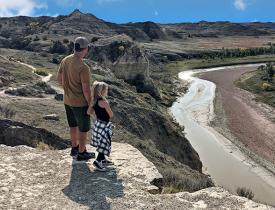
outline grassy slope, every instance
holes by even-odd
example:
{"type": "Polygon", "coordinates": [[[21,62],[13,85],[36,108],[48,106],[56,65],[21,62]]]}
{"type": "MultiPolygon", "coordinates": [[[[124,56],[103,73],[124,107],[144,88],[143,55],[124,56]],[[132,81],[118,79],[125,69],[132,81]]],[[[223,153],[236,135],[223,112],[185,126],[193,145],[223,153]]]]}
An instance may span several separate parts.
{"type": "Polygon", "coordinates": [[[275,62],[275,57],[271,55],[261,55],[257,56],[251,56],[239,58],[235,58],[217,59],[209,60],[199,59],[195,59],[180,61],[175,62],[168,64],[166,68],[173,72],[178,72],[186,70],[203,68],[207,68],[214,67],[235,65],[242,64],[267,62],[271,62],[271,61],[275,62]]]}
{"type": "Polygon", "coordinates": [[[273,82],[269,83],[267,81],[263,81],[262,82],[261,77],[263,74],[261,71],[257,70],[243,75],[240,79],[235,82],[235,84],[239,87],[255,94],[256,96],[255,100],[258,101],[265,103],[275,108],[275,79],[274,77],[273,82]],[[270,84],[273,90],[271,91],[267,91],[263,90],[263,83],[267,83],[270,84]]]}

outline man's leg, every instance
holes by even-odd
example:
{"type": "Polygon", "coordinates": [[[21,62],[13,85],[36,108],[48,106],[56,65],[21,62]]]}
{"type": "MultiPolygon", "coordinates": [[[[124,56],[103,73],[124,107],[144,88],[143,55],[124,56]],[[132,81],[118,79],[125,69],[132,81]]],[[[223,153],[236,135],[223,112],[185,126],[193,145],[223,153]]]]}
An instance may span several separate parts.
{"type": "Polygon", "coordinates": [[[82,153],[85,151],[86,147],[85,144],[86,146],[87,138],[87,132],[80,132],[79,130],[78,134],[79,146],[79,152],[82,153]]]}
{"type": "Polygon", "coordinates": [[[78,145],[79,135],[78,137],[79,131],[78,127],[70,127],[70,134],[72,147],[77,147],[78,145]]]}
{"type": "Polygon", "coordinates": [[[74,109],[75,114],[77,121],[79,130],[78,134],[79,148],[79,152],[77,158],[77,160],[87,160],[91,158],[94,158],[95,154],[93,153],[88,153],[86,150],[87,135],[89,130],[90,130],[90,117],[91,116],[87,115],[87,111],[88,107],[79,107],[74,109]]]}
{"type": "Polygon", "coordinates": [[[71,156],[73,156],[77,155],[78,151],[78,135],[79,131],[77,126],[78,126],[73,112],[73,108],[65,104],[66,115],[67,117],[68,124],[70,128],[70,134],[72,147],[71,152],[71,156]]]}

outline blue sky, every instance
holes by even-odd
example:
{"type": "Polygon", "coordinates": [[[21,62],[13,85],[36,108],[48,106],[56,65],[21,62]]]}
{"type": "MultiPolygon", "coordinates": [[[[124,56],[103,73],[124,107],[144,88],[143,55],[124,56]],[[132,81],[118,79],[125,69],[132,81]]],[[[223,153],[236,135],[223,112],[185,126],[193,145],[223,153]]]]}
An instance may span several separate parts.
{"type": "Polygon", "coordinates": [[[32,16],[51,15],[49,16],[65,15],[71,13],[76,7],[85,13],[91,13],[104,20],[117,23],[152,21],[163,23],[190,22],[197,22],[202,20],[213,21],[251,22],[255,21],[268,22],[275,22],[275,0],[0,0],[0,16],[12,16],[23,15],[32,16]]]}

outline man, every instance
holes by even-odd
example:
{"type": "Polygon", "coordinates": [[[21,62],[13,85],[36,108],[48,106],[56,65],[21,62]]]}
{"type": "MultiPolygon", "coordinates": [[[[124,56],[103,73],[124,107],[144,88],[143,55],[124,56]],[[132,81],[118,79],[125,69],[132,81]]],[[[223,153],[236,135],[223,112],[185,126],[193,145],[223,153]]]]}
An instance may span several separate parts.
{"type": "Polygon", "coordinates": [[[75,39],[74,49],[74,53],[64,58],[61,62],[58,72],[58,83],[63,87],[64,91],[64,101],[67,118],[68,123],[70,128],[70,134],[72,147],[71,152],[71,156],[77,156],[77,160],[87,160],[94,157],[94,153],[88,153],[86,150],[87,133],[90,129],[90,116],[86,113],[91,100],[90,77],[90,70],[88,65],[83,62],[83,58],[87,55],[88,51],[89,44],[88,40],[84,37],[79,37],[75,39]]]}

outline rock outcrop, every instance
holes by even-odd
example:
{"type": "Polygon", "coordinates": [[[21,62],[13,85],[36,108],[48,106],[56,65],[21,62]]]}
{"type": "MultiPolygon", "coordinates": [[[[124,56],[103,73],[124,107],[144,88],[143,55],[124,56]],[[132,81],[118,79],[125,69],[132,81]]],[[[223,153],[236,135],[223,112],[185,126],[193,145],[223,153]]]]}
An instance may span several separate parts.
{"type": "Polygon", "coordinates": [[[98,40],[92,47],[89,54],[89,58],[102,64],[111,69],[114,74],[117,78],[122,79],[135,86],[136,86],[138,92],[145,92],[150,94],[155,98],[160,99],[160,94],[158,90],[150,77],[150,71],[156,66],[155,59],[151,55],[147,53],[131,39],[131,38],[124,34],[125,35],[120,35],[114,36],[110,38],[103,38],[98,40]]]}
{"type": "Polygon", "coordinates": [[[39,145],[43,145],[50,148],[60,149],[64,149],[68,147],[69,145],[69,141],[65,140],[50,132],[44,129],[40,128],[36,128],[25,124],[20,122],[17,122],[9,120],[0,120],[0,144],[10,145],[8,146],[26,145],[32,147],[39,147],[39,145]]]}
{"type": "Polygon", "coordinates": [[[175,194],[159,194],[162,182],[162,177],[153,164],[146,159],[138,150],[127,144],[113,143],[113,152],[111,158],[115,165],[108,168],[108,171],[104,173],[95,171],[92,165],[92,161],[84,162],[78,162],[72,159],[69,155],[69,149],[58,151],[54,150],[42,151],[24,146],[11,147],[0,144],[0,206],[4,209],[87,209],[99,210],[112,209],[116,210],[143,209],[159,209],[157,210],[178,209],[249,209],[270,210],[274,208],[253,202],[253,201],[233,195],[221,188],[209,188],[193,193],[183,192],[175,194]]]}

